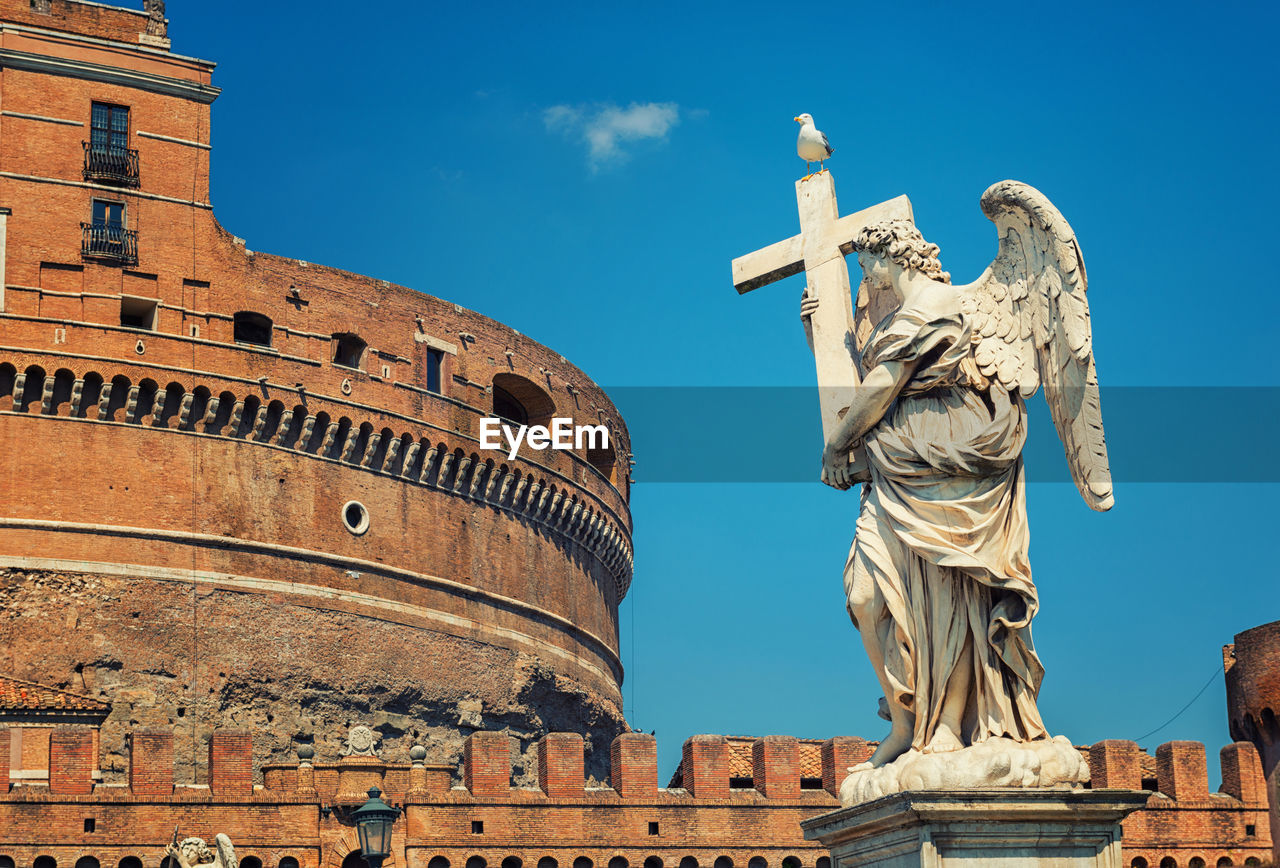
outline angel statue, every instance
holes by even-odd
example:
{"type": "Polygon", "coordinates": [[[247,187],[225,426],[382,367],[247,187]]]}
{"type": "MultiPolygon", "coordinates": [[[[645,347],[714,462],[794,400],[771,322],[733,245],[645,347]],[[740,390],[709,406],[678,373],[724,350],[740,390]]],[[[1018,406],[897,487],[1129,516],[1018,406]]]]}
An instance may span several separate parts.
{"type": "Polygon", "coordinates": [[[215,836],[216,856],[202,838],[190,837],[178,841],[178,832],[175,828],[174,841],[166,847],[166,855],[169,859],[169,864],[181,868],[238,868],[238,864],[230,838],[226,834],[220,833],[215,836]]]}
{"type": "MultiPolygon", "coordinates": [[[[1035,704],[1044,671],[1032,644],[1030,624],[1039,606],[1029,564],[1025,474],[1021,455],[1027,432],[1026,400],[1043,386],[1074,480],[1089,507],[1102,511],[1113,505],[1086,297],[1086,272],[1078,241],[1066,220],[1042,193],[1025,184],[1007,180],[991,186],[981,198],[981,209],[998,227],[999,247],[995,260],[975,282],[955,287],[939,263],[938,252],[908,220],[885,221],[865,226],[854,243],[864,277],[858,292],[855,346],[861,384],[823,452],[822,481],[841,490],[863,481],[855,538],[843,575],[848,609],[883,689],[891,730],[867,762],[852,769],[840,792],[848,805],[904,789],[983,786],[1072,786],[1087,780],[1087,768],[1065,737],[1050,738],[1035,704]]],[[[801,310],[806,326],[818,302],[806,293],[801,310]]]]}

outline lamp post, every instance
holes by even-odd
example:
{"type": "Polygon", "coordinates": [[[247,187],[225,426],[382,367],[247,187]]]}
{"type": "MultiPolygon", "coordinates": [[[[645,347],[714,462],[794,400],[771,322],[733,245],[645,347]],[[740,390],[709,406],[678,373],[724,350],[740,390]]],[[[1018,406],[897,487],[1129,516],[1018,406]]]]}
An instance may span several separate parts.
{"type": "Polygon", "coordinates": [[[380,800],[381,790],[375,786],[368,790],[369,800],[363,805],[352,813],[351,818],[357,828],[359,842],[363,857],[370,868],[381,868],[384,859],[390,854],[392,826],[401,813],[400,809],[391,806],[380,800]]]}

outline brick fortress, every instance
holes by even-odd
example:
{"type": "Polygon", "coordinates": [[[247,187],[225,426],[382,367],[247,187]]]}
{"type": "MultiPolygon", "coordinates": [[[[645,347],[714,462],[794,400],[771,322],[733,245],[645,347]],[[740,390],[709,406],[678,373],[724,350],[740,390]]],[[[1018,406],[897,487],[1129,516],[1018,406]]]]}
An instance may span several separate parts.
{"type": "MultiPolygon", "coordinates": [[[[66,0],[0,0],[0,441],[0,673],[0,868],[155,868],[175,826],[188,835],[230,834],[245,868],[357,868],[362,862],[344,812],[375,782],[404,808],[391,864],[420,868],[664,868],[816,868],[823,855],[801,839],[799,820],[834,808],[841,770],[868,755],[864,740],[690,738],[676,780],[660,789],[653,738],[629,731],[621,713],[617,610],[631,579],[629,437],[617,410],[595,383],[557,353],[474,311],[383,281],[253,251],[216,223],[208,195],[213,63],[171,53],[164,16],[66,0]],[[478,449],[478,420],[490,414],[538,425],[557,415],[610,428],[611,448],[529,452],[510,462],[478,449]],[[376,755],[342,755],[350,726],[369,725],[382,739],[376,755]]],[[[1104,742],[1087,749],[1095,784],[1160,790],[1126,825],[1125,854],[1134,866],[1267,864],[1271,856],[1266,783],[1255,742],[1274,771],[1274,713],[1251,693],[1235,743],[1222,749],[1223,791],[1210,793],[1202,745],[1175,741],[1148,757],[1129,742],[1104,742]]]]}

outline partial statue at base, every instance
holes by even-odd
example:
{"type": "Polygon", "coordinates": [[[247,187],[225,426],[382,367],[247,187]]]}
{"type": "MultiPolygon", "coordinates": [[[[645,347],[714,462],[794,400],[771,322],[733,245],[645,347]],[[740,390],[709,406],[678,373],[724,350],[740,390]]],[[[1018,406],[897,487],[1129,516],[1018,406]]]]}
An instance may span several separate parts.
{"type": "Polygon", "coordinates": [[[175,829],[173,842],[166,847],[165,854],[170,865],[174,868],[238,868],[238,864],[231,841],[227,835],[220,833],[215,836],[216,853],[210,849],[203,839],[196,837],[189,837],[179,841],[178,831],[175,829]]]}

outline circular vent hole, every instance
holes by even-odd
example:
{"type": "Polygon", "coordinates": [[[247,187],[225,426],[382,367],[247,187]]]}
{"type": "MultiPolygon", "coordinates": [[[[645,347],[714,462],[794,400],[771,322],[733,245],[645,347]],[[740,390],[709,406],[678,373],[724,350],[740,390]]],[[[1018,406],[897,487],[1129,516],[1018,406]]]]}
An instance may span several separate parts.
{"type": "Polygon", "coordinates": [[[369,528],[369,516],[368,511],[364,505],[356,501],[349,501],[342,507],[342,516],[343,524],[350,533],[357,535],[363,535],[369,528]]]}

